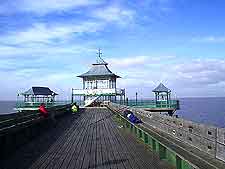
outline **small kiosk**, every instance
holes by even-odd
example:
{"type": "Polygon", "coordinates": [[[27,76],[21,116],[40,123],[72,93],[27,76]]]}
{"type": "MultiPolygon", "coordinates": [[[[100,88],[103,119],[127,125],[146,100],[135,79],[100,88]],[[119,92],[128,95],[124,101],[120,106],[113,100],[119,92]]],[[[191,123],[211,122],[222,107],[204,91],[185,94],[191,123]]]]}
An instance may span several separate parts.
{"type": "Polygon", "coordinates": [[[159,106],[161,105],[162,106],[168,107],[169,104],[171,99],[171,90],[166,87],[161,83],[152,91],[155,93],[155,97],[156,105],[159,106]]]}
{"type": "Polygon", "coordinates": [[[158,111],[162,111],[169,112],[167,113],[171,116],[173,115],[175,111],[179,109],[179,100],[171,100],[171,90],[169,89],[161,83],[151,92],[154,92],[155,94],[155,106],[157,110],[158,108],[158,111]]]}
{"type": "Polygon", "coordinates": [[[50,107],[54,105],[55,101],[55,96],[58,95],[58,94],[54,92],[47,87],[31,87],[30,89],[17,95],[17,105],[16,110],[18,111],[33,110],[37,110],[40,104],[43,103],[44,103],[46,107],[50,107]],[[22,98],[20,97],[21,95],[22,97],[22,98]]]}

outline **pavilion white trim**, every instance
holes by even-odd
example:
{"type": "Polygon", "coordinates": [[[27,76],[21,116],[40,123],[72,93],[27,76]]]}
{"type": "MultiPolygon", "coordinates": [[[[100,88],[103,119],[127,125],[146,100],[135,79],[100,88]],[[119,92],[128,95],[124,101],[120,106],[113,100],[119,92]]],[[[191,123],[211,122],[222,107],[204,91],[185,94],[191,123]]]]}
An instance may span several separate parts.
{"type": "Polygon", "coordinates": [[[120,101],[124,101],[125,99],[125,89],[117,88],[117,78],[121,77],[117,75],[112,72],[108,67],[108,63],[107,63],[101,58],[101,54],[102,54],[99,49],[97,60],[96,63],[92,64],[92,66],[90,70],[76,77],[81,77],[83,81],[83,85],[82,89],[72,89],[72,103],[74,100],[75,102],[74,97],[80,97],[79,101],[83,100],[85,105],[90,105],[90,103],[98,101],[102,102],[105,101],[110,101],[114,102],[117,101],[117,97],[119,97],[120,101]]]}

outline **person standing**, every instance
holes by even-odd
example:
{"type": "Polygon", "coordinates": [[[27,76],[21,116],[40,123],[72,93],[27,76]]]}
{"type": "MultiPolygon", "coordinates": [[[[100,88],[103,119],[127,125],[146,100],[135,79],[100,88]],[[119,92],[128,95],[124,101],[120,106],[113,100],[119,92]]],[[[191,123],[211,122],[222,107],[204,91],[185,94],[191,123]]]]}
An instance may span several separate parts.
{"type": "Polygon", "coordinates": [[[75,113],[79,111],[79,107],[80,106],[76,105],[76,103],[74,103],[71,108],[72,113],[75,113]]]}
{"type": "Polygon", "coordinates": [[[53,123],[55,124],[56,123],[55,114],[55,110],[52,110],[51,112],[47,110],[44,103],[41,103],[40,107],[39,105],[39,111],[41,115],[45,118],[49,117],[50,114],[50,117],[53,123]]]}
{"type": "Polygon", "coordinates": [[[40,103],[42,104],[38,107],[40,108],[38,109],[41,115],[46,118],[50,115],[49,114],[46,108],[44,103],[40,103]]]}

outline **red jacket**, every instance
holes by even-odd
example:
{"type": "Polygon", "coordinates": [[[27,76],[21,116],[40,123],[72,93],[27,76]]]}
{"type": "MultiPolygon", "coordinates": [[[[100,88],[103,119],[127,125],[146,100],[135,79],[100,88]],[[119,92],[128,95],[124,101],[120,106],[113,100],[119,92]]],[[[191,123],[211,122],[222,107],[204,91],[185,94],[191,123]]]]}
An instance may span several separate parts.
{"type": "Polygon", "coordinates": [[[42,116],[47,117],[48,117],[48,112],[45,107],[45,105],[40,105],[39,108],[39,112],[40,112],[42,116]]]}

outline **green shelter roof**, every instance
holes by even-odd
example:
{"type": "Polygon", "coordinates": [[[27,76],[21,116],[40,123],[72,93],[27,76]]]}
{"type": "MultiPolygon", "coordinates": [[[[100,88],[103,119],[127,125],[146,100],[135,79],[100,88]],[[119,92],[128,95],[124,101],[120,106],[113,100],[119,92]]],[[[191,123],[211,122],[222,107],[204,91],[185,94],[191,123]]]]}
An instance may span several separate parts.
{"type": "Polygon", "coordinates": [[[53,95],[58,95],[58,94],[54,92],[47,87],[33,87],[28,90],[20,94],[25,95],[38,95],[49,96],[50,95],[55,96],[53,95]]]}
{"type": "Polygon", "coordinates": [[[161,83],[152,91],[155,92],[167,92],[168,93],[172,91],[166,87],[161,83]]]}

